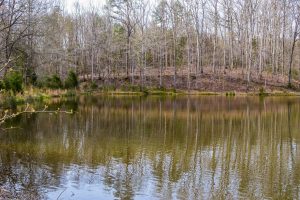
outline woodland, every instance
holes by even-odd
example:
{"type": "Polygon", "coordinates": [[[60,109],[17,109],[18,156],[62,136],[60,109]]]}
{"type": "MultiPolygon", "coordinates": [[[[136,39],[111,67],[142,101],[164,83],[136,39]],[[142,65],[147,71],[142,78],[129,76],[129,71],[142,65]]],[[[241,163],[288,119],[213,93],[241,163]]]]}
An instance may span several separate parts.
{"type": "Polygon", "coordinates": [[[298,89],[300,77],[300,46],[298,42],[300,31],[300,1],[296,0],[161,0],[157,1],[145,0],[107,0],[103,6],[96,6],[91,3],[81,4],[76,2],[71,9],[65,7],[63,1],[53,0],[0,0],[0,87],[5,90],[13,89],[18,92],[28,85],[57,88],[71,86],[77,87],[79,83],[86,82],[86,85],[101,87],[111,86],[118,87],[126,85],[144,87],[171,88],[177,89],[211,91],[215,90],[226,91],[236,90],[245,91],[253,90],[264,87],[275,88],[298,89]],[[72,77],[76,82],[72,84],[72,77]]]}

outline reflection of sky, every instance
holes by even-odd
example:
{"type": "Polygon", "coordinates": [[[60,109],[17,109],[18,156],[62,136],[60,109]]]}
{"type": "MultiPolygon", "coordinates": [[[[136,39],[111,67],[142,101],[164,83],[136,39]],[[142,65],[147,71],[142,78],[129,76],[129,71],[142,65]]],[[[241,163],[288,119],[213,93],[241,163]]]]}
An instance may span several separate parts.
{"type": "MultiPolygon", "coordinates": [[[[173,199],[198,198],[203,199],[226,192],[221,190],[226,190],[229,197],[236,199],[240,196],[248,196],[237,189],[241,180],[239,176],[238,170],[228,169],[228,181],[228,186],[223,176],[227,173],[222,173],[223,166],[221,160],[217,161],[216,170],[210,169],[209,162],[203,162],[206,157],[211,157],[211,150],[205,151],[196,153],[195,167],[180,175],[179,180],[170,180],[170,166],[172,166],[172,159],[169,154],[165,154],[163,170],[163,177],[158,177],[154,170],[154,161],[144,156],[140,164],[130,164],[126,166],[120,159],[114,159],[106,166],[100,165],[96,167],[92,168],[86,166],[74,165],[65,168],[60,177],[60,184],[55,188],[50,188],[46,189],[46,197],[51,200],[58,199],[80,199],[84,200],[103,199],[124,199],[129,192],[132,196],[129,195],[129,199],[145,200],[149,199],[173,199]]],[[[235,159],[234,155],[231,159],[235,159]]]]}
{"type": "MultiPolygon", "coordinates": [[[[83,187],[81,184],[81,189],[78,188],[78,186],[74,185],[71,180],[67,180],[67,182],[64,186],[63,184],[64,189],[59,189],[54,191],[50,191],[47,196],[48,199],[57,199],[59,196],[59,199],[80,199],[84,200],[101,199],[113,199],[113,192],[104,190],[104,186],[101,183],[97,184],[85,184],[83,187]]],[[[66,177],[66,179],[69,179],[71,177],[66,177]]]]}
{"type": "MultiPolygon", "coordinates": [[[[104,184],[105,180],[104,181],[106,166],[99,166],[98,169],[91,169],[87,167],[83,167],[76,165],[72,165],[74,166],[67,167],[61,177],[61,185],[56,188],[50,188],[46,189],[46,198],[52,200],[59,198],[60,199],[79,199],[83,200],[104,199],[115,199],[117,190],[113,187],[115,186],[110,187],[106,184],[104,184]]],[[[145,183],[140,183],[143,185],[133,185],[133,198],[139,200],[150,199],[155,199],[155,185],[157,184],[153,178],[151,181],[150,173],[146,173],[144,178],[148,181],[145,183]],[[138,188],[135,187],[138,187],[140,191],[134,191],[138,188]]],[[[116,164],[114,169],[112,171],[118,175],[118,171],[125,167],[123,164],[116,164]]],[[[122,192],[126,194],[125,188],[121,188],[122,192]]],[[[111,177],[116,179],[119,177],[111,177]]],[[[124,179],[121,183],[124,184],[124,179]]]]}
{"type": "Polygon", "coordinates": [[[103,184],[101,180],[101,176],[97,170],[92,170],[86,167],[82,167],[74,165],[69,167],[65,169],[61,177],[61,184],[58,188],[48,189],[47,194],[47,199],[56,199],[60,197],[59,199],[112,199],[114,190],[109,189],[103,184]]]}

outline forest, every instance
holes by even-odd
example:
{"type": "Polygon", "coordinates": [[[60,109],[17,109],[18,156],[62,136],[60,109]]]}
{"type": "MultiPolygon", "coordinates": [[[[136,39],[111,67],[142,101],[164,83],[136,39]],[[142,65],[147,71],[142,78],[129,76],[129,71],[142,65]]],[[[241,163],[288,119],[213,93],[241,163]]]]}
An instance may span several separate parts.
{"type": "Polygon", "coordinates": [[[62,1],[56,0],[0,0],[0,70],[1,88],[13,88],[13,83],[17,78],[21,83],[14,90],[27,85],[33,85],[41,87],[48,86],[58,88],[68,84],[64,82],[73,77],[75,81],[87,82],[91,85],[114,86],[120,86],[125,84],[146,87],[169,88],[191,90],[251,90],[262,87],[277,87],[298,89],[300,77],[300,46],[298,42],[300,31],[300,1],[294,0],[161,0],[157,1],[147,0],[107,0],[103,6],[96,6],[90,3],[83,5],[77,2],[71,9],[66,7],[62,1]]]}
{"type": "Polygon", "coordinates": [[[300,41],[300,0],[0,0],[0,199],[50,200],[69,199],[89,200],[94,199],[295,199],[300,199],[300,41]]]}

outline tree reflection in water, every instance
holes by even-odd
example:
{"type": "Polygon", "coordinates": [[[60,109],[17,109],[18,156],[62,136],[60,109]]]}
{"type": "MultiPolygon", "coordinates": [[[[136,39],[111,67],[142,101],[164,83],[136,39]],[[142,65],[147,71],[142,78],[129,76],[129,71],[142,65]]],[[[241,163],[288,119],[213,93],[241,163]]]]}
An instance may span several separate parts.
{"type": "Polygon", "coordinates": [[[234,198],[299,198],[300,165],[298,148],[299,140],[300,99],[294,98],[264,98],[266,99],[239,97],[232,98],[218,97],[147,97],[82,97],[73,101],[55,103],[51,106],[77,110],[75,115],[48,115],[42,114],[21,116],[7,123],[7,126],[17,126],[21,128],[8,131],[0,134],[0,180],[1,186],[12,192],[14,196],[30,199],[55,199],[61,194],[61,198],[88,199],[97,198],[138,199],[168,199],[177,198],[181,199],[234,198]]]}

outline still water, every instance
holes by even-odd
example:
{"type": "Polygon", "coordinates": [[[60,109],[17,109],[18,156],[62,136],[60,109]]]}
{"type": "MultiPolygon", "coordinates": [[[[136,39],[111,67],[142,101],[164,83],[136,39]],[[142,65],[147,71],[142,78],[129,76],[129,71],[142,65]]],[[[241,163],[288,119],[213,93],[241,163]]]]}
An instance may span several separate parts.
{"type": "Polygon", "coordinates": [[[300,125],[300,98],[219,97],[112,97],[97,96],[93,97],[82,97],[61,102],[51,103],[50,109],[60,108],[66,110],[74,109],[75,114],[44,114],[24,115],[6,123],[7,127],[16,127],[18,128],[0,132],[0,187],[10,191],[14,196],[23,199],[177,199],[300,199],[300,194],[300,125]]]}

